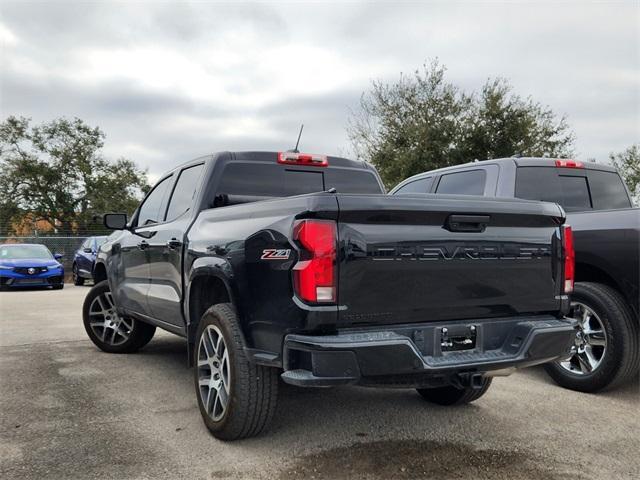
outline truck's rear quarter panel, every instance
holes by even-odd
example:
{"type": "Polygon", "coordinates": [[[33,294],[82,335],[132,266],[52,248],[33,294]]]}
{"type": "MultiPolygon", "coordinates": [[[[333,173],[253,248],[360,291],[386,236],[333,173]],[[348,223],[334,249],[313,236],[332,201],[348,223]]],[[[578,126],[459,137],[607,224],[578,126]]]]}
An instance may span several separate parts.
{"type": "Polygon", "coordinates": [[[223,280],[231,291],[235,305],[241,315],[243,326],[249,346],[276,352],[281,349],[283,335],[287,332],[305,330],[321,325],[335,325],[337,320],[337,306],[307,307],[294,298],[292,282],[292,267],[298,260],[298,252],[291,240],[294,221],[299,218],[320,218],[330,220],[337,220],[337,204],[335,194],[313,194],[206,210],[200,213],[189,233],[188,249],[185,263],[186,283],[191,289],[198,276],[214,276],[223,280]],[[264,259],[265,250],[282,250],[287,252],[286,258],[264,259]]]}

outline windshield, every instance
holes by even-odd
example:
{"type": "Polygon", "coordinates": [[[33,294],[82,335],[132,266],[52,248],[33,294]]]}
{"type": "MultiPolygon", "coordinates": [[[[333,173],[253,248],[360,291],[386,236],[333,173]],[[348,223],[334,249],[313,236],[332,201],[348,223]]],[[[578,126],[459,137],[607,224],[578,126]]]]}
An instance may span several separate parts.
{"type": "Polygon", "coordinates": [[[96,237],[96,244],[98,250],[99,248],[99,247],[107,241],[107,237],[106,236],[102,236],[100,237],[96,237]]]}
{"type": "Polygon", "coordinates": [[[0,260],[15,259],[52,259],[53,257],[45,245],[16,245],[8,246],[4,245],[0,247],[0,260]]]}

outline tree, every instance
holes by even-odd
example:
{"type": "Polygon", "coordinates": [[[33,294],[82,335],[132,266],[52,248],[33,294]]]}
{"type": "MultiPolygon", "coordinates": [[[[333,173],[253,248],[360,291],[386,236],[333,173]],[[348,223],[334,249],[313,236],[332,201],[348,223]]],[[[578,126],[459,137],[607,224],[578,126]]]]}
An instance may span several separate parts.
{"type": "Polygon", "coordinates": [[[512,92],[512,87],[503,79],[488,80],[480,94],[473,94],[466,114],[467,118],[463,125],[463,141],[460,146],[463,151],[464,161],[475,158],[486,159],[506,157],[516,154],[538,157],[546,156],[561,157],[571,157],[574,138],[564,117],[556,118],[554,112],[529,98],[524,99],[512,92]]]}
{"type": "Polygon", "coordinates": [[[407,177],[424,171],[480,159],[504,157],[519,154],[534,156],[570,156],[574,138],[564,118],[557,118],[552,111],[529,98],[525,99],[512,93],[512,87],[504,79],[488,80],[479,93],[467,93],[445,79],[446,69],[435,60],[409,76],[401,75],[399,81],[389,84],[374,80],[370,91],[362,95],[359,110],[352,114],[347,128],[350,139],[357,156],[375,164],[387,186],[392,186],[407,177]]]}
{"type": "Polygon", "coordinates": [[[636,205],[640,205],[640,144],[633,144],[622,152],[615,154],[614,153],[610,154],[610,159],[613,165],[617,168],[627,185],[636,205]]]}
{"type": "Polygon", "coordinates": [[[104,144],[104,133],[97,127],[90,127],[78,118],[71,120],[63,118],[31,127],[29,118],[10,116],[0,124],[0,212],[8,212],[14,220],[16,214],[30,213],[36,220],[44,220],[64,233],[86,234],[91,228],[95,216],[107,211],[132,211],[137,204],[140,193],[148,188],[146,173],[141,170],[131,161],[124,158],[111,163],[100,156],[100,150],[104,144]]]}

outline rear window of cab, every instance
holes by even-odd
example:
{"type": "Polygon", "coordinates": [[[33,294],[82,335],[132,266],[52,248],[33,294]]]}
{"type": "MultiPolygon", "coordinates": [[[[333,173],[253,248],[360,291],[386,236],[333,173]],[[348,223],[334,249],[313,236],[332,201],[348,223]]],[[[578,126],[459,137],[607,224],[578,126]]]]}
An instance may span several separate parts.
{"type": "Polygon", "coordinates": [[[607,209],[631,208],[631,203],[623,182],[619,175],[615,172],[588,169],[582,170],[572,170],[553,167],[542,167],[526,166],[517,168],[515,196],[522,199],[546,201],[558,203],[567,211],[607,210],[607,209]]]}
{"type": "Polygon", "coordinates": [[[296,166],[286,167],[276,164],[235,162],[227,164],[221,176],[221,182],[217,190],[218,194],[259,196],[268,197],[283,197],[324,191],[334,187],[338,193],[361,193],[382,194],[382,190],[374,174],[366,170],[339,168],[332,168],[307,170],[296,166]]]}

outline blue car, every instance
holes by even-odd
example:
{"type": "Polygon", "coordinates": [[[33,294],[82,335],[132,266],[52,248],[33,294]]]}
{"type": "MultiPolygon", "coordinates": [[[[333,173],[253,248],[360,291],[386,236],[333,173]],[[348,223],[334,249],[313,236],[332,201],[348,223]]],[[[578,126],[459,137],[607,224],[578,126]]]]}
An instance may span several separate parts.
{"type": "Polygon", "coordinates": [[[58,260],[63,256],[59,254],[53,255],[46,246],[39,244],[0,244],[0,287],[3,291],[9,288],[28,287],[50,287],[61,290],[64,286],[64,268],[58,260]]]}
{"type": "Polygon", "coordinates": [[[93,280],[93,273],[96,257],[100,246],[107,240],[107,236],[94,236],[86,239],[80,247],[75,253],[72,268],[73,280],[75,285],[83,285],[86,280],[93,280]]]}

